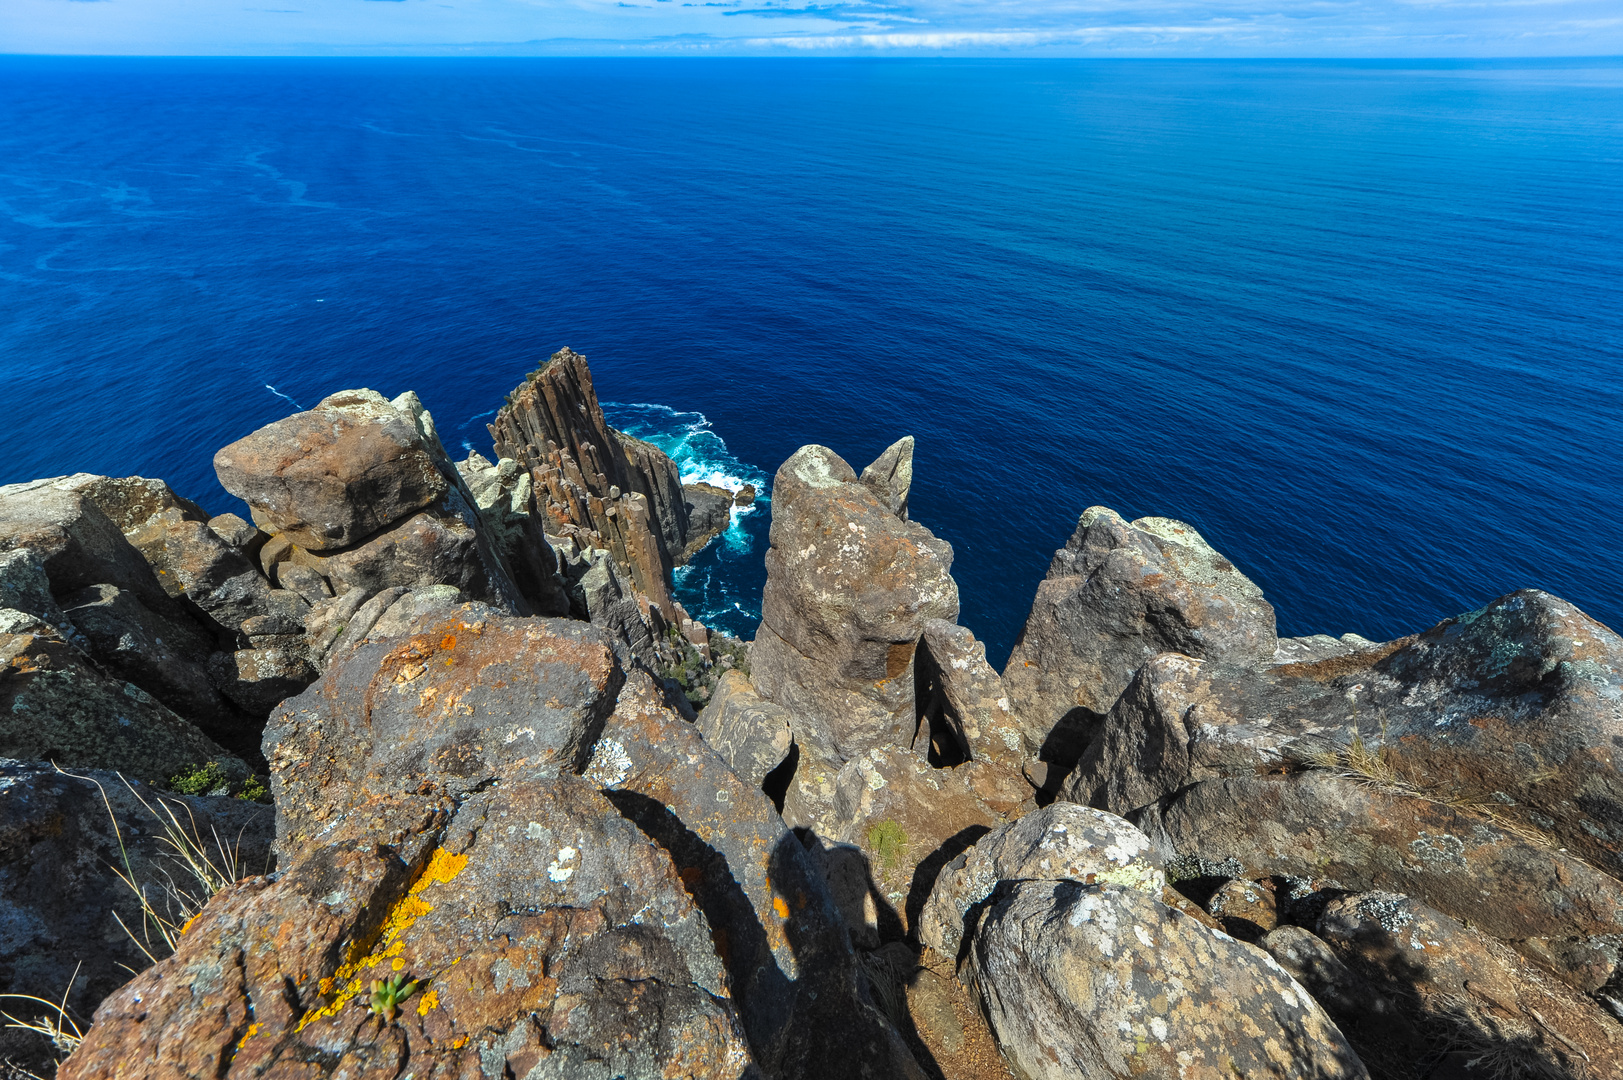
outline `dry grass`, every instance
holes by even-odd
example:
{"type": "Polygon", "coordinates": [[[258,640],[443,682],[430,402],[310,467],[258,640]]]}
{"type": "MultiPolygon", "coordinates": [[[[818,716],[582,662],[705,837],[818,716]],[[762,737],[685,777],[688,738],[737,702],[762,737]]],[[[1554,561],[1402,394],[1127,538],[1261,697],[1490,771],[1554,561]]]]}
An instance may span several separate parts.
{"type": "Polygon", "coordinates": [[[1452,809],[1474,813],[1485,818],[1502,831],[1542,847],[1558,848],[1558,841],[1528,823],[1506,816],[1490,792],[1464,789],[1417,775],[1412,765],[1397,758],[1386,745],[1384,721],[1380,738],[1374,745],[1367,743],[1356,730],[1348,744],[1332,746],[1307,755],[1303,763],[1309,767],[1327,771],[1340,778],[1373,785],[1395,794],[1416,798],[1452,809]]]}
{"type": "Polygon", "coordinates": [[[205,839],[188,802],[155,796],[150,802],[121,774],[116,774],[129,792],[159,825],[162,864],[157,865],[158,880],[145,883],[138,881],[116,815],[103,785],[93,777],[57,771],[95,785],[107,811],[119,849],[120,864],[111,868],[135,898],[141,913],[139,934],[115,910],[112,915],[151,964],[174,952],[187,925],[216,893],[239,878],[239,836],[236,843],[229,843],[211,826],[205,839]]]}
{"type": "MultiPolygon", "coordinates": [[[[0,999],[27,1001],[45,1006],[49,1011],[37,1016],[31,1020],[21,1018],[1,1009],[0,1016],[6,1020],[6,1027],[35,1032],[50,1040],[58,1064],[78,1047],[83,1037],[83,1030],[68,1011],[67,1000],[79,971],[77,966],[60,1000],[55,1001],[28,994],[0,994],[0,999]]],[[[2,1064],[8,1080],[39,1080],[36,1074],[14,1063],[6,1062],[2,1064]]]]}

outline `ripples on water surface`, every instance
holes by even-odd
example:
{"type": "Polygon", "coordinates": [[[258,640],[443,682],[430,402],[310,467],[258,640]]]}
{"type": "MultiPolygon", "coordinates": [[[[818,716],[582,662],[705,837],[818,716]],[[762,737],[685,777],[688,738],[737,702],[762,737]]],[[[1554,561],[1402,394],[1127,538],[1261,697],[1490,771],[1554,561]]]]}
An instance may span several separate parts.
{"type": "MultiPolygon", "coordinates": [[[[1616,61],[1434,63],[1055,61],[147,60],[0,58],[0,376],[9,436],[0,481],[81,470],[159,475],[216,510],[231,505],[209,468],[214,448],[341,387],[419,391],[451,445],[488,449],[487,414],[539,359],[565,343],[590,356],[601,395],[614,418],[673,445],[702,429],[709,441],[683,468],[765,477],[802,442],[830,444],[858,468],[904,432],[920,439],[912,514],[954,544],[966,622],[1004,656],[1051,554],[1088,504],[1187,519],[1266,588],[1286,633],[1406,634],[1524,584],[1545,587],[1622,627],[1623,65],[1616,61]]],[[[683,575],[683,596],[747,634],[758,610],[765,507],[683,575]]]]}

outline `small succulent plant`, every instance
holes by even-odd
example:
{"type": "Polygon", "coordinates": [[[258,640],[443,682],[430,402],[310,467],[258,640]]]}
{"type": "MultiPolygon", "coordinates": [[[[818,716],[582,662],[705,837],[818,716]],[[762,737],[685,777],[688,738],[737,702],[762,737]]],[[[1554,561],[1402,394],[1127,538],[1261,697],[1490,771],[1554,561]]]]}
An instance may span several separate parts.
{"type": "Polygon", "coordinates": [[[372,1013],[381,1017],[387,1022],[393,1022],[403,1002],[410,998],[420,988],[420,981],[413,981],[405,973],[386,979],[372,981],[369,1002],[369,1009],[372,1013]]]}

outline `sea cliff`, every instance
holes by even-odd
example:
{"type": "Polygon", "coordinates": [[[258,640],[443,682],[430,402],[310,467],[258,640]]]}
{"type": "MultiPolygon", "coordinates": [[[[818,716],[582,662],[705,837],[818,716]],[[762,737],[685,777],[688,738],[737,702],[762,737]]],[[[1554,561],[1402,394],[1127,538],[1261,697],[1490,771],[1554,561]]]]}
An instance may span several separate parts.
{"type": "Polygon", "coordinates": [[[909,514],[914,442],[905,436],[860,471],[827,446],[803,446],[776,472],[761,627],[746,644],[697,623],[672,595],[671,572],[725,526],[735,495],[681,478],[664,452],[607,425],[584,357],[564,348],[513,389],[491,425],[492,455],[452,460],[417,395],[345,390],[218,450],[213,465],[242,511],[212,516],[159,480],[78,474],[0,488],[0,972],[9,1012],[34,1024],[0,1034],[8,1070],[78,1080],[107,1077],[642,1077],[1391,1078],[1623,1076],[1623,773],[1623,639],[1561,599],[1525,589],[1393,642],[1327,633],[1281,639],[1264,592],[1186,523],[1086,506],[1053,560],[1003,672],[959,616],[952,547],[909,514]]]}

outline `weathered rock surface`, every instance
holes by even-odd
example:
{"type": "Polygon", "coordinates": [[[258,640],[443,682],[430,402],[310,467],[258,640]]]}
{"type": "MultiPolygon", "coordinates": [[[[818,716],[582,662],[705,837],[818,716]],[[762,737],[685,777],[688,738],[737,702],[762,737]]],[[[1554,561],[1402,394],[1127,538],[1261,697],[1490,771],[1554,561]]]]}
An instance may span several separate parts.
{"type": "Polygon", "coordinates": [[[214,646],[200,628],[153,614],[132,594],[103,583],[62,598],[66,615],[90,644],[92,653],[114,674],[148,692],[218,740],[232,741],[253,723],[225,701],[209,677],[206,661],[214,646]]]}
{"type": "Polygon", "coordinates": [[[668,709],[646,674],[632,673],[604,730],[586,774],[620,809],[671,856],[692,896],[709,919],[755,1054],[768,1075],[789,1080],[870,1077],[922,1078],[922,1074],[899,1036],[871,1001],[843,925],[818,867],[757,786],[739,778],[693,728],[668,709]]]}
{"type": "Polygon", "coordinates": [[[1319,920],[1318,933],[1346,963],[1391,998],[1436,1046],[1457,1046],[1479,1061],[1489,1061],[1492,1075],[1550,1077],[1623,1075],[1623,1026],[1583,995],[1525,963],[1491,939],[1410,898],[1390,893],[1361,893],[1332,901],[1319,920]]]}
{"type": "MultiPolygon", "coordinates": [[[[129,979],[129,970],[149,962],[117,920],[142,937],[144,946],[162,951],[162,941],[155,932],[147,943],[137,897],[108,867],[118,867],[145,889],[160,915],[179,926],[186,913],[172,904],[163,887],[168,879],[193,892],[201,888],[165,840],[159,813],[170,807],[198,847],[220,865],[227,850],[235,857],[235,867],[220,866],[228,878],[269,871],[274,818],[270,808],[226,797],[191,798],[158,793],[136,780],[127,786],[116,773],[104,770],[69,776],[43,764],[0,760],[0,994],[32,994],[59,1002],[65,993],[72,1014],[87,1018],[97,1003],[129,979]]],[[[42,1035],[0,1028],[0,1057],[46,1076],[49,1047],[42,1035]]],[[[11,1000],[0,1003],[8,1013],[29,1019],[47,1011],[41,1004],[11,1000]]]]}
{"type": "Polygon", "coordinates": [[[1023,738],[1007,692],[999,675],[986,661],[984,644],[976,640],[970,630],[940,618],[926,621],[915,661],[917,702],[921,727],[916,739],[927,735],[938,758],[948,753],[947,741],[957,742],[967,758],[990,761],[1017,771],[1025,759],[1023,738]]]}
{"type": "Polygon", "coordinates": [[[567,348],[560,350],[516,388],[489,428],[498,454],[529,469],[551,534],[574,540],[578,547],[608,550],[637,590],[656,604],[670,618],[669,574],[687,543],[689,525],[679,470],[660,449],[611,428],[604,419],[585,357],[567,348]]]}
{"type": "Polygon", "coordinates": [[[1260,943],[1282,968],[1314,997],[1341,1030],[1374,1076],[1396,1080],[1418,1080],[1432,1051],[1410,1020],[1366,979],[1346,967],[1327,943],[1300,926],[1287,925],[1273,929],[1260,943]]]}
{"type": "Polygon", "coordinates": [[[706,741],[741,779],[758,788],[769,774],[790,755],[793,739],[788,711],[759,697],[746,675],[730,670],[721,676],[708,704],[698,715],[697,728],[706,741]]]}
{"type": "Polygon", "coordinates": [[[807,445],[795,453],[777,472],[762,620],[751,655],[752,678],[761,695],[789,709],[801,725],[794,731],[802,751],[833,766],[873,749],[910,745],[916,724],[913,654],[929,618],[956,619],[958,591],[950,575],[951,547],[919,524],[902,520],[844,461],[827,448],[807,445]]]}
{"type": "Polygon", "coordinates": [[[1054,803],[991,831],[941,869],[917,927],[920,942],[948,958],[960,956],[967,925],[979,920],[979,908],[1003,881],[1069,881],[1089,885],[1109,883],[1130,887],[1159,899],[1166,882],[1160,860],[1148,838],[1122,818],[1076,804],[1054,803]]]}
{"type": "Polygon", "coordinates": [[[0,486],[0,554],[27,549],[45,571],[53,594],[60,597],[97,584],[112,584],[137,596],[150,610],[169,615],[175,607],[151,568],[118,527],[80,485],[88,474],[0,486]]]}
{"type": "Polygon", "coordinates": [[[1223,1077],[1367,1077],[1366,1071],[1337,1028],[1311,996],[1264,953],[1186,918],[1133,887],[1039,880],[1011,882],[999,889],[986,909],[971,947],[971,972],[1005,1056],[1029,1080],[1058,1080],[1077,1076],[1198,1080],[1223,1077]]]}
{"type": "Polygon", "coordinates": [[[102,672],[83,652],[42,626],[32,632],[0,634],[0,756],[29,761],[55,761],[63,767],[117,769],[143,781],[160,781],[184,770],[212,760],[222,761],[238,777],[248,775],[247,767],[182,718],[141,689],[102,672]]]}
{"type": "Polygon", "coordinates": [[[144,973],[98,1010],[96,1026],[60,1074],[63,1078],[207,1073],[228,1076],[519,1076],[736,1077],[753,1075],[751,1056],[708,925],[668,857],[578,776],[624,679],[603,632],[574,622],[452,618],[426,621],[409,637],[365,644],[337,659],[323,680],[279,710],[267,732],[285,869],[274,879],[251,879],[220,894],[188,932],[180,953],[144,973]],[[367,1015],[367,984],[394,971],[427,981],[392,1023],[367,1015]]]}
{"type": "Polygon", "coordinates": [[[1166,518],[1141,518],[1129,524],[1108,508],[1092,507],[1083,513],[1074,534],[1053,559],[1003,675],[1024,732],[1028,753],[1068,764],[1076,760],[1097,733],[1101,721],[1142,664],[1157,653],[1175,651],[1197,658],[1267,661],[1276,650],[1275,614],[1256,586],[1187,524],[1166,518]]]}
{"type": "Polygon", "coordinates": [[[456,466],[474,499],[488,537],[508,567],[521,594],[527,598],[534,613],[544,615],[569,615],[569,597],[559,573],[557,557],[545,535],[542,515],[535,503],[533,483],[529,474],[518,462],[506,457],[493,464],[475,452],[456,466]]]}
{"type": "Polygon", "coordinates": [[[679,564],[685,562],[705,546],[717,535],[729,527],[734,497],[732,492],[708,483],[696,482],[682,486],[688,522],[685,546],[676,559],[679,564]]]}
{"type": "Polygon", "coordinates": [[[802,754],[784,800],[783,817],[792,827],[809,829],[836,849],[825,858],[831,879],[848,883],[834,889],[857,935],[872,946],[913,929],[941,867],[1021,807],[1030,795],[1030,787],[1016,774],[987,762],[971,762],[951,768],[932,768],[919,753],[905,749],[873,750],[831,770],[802,754]]]}
{"type": "Polygon", "coordinates": [[[347,547],[441,498],[450,488],[410,420],[375,391],[344,391],[325,398],[315,408],[270,424],[218,451],[213,463],[224,488],[250,505],[255,524],[311,552],[347,547]]]}
{"type": "Polygon", "coordinates": [[[864,469],[859,479],[873,491],[883,505],[903,521],[908,519],[908,503],[913,473],[913,459],[915,440],[913,436],[906,436],[889,447],[864,469]]]}
{"type": "Polygon", "coordinates": [[[1611,976],[1602,943],[1623,931],[1623,886],[1617,881],[1619,780],[1608,746],[1623,730],[1616,703],[1623,685],[1623,641],[1563,602],[1540,592],[1517,593],[1419,636],[1323,661],[1259,668],[1161,656],[1144,667],[1113,709],[1099,738],[1068,784],[1067,797],[1125,815],[1146,830],[1165,850],[1236,861],[1245,876],[1327,877],[1344,889],[1402,891],[1556,966],[1575,986],[1593,990],[1611,976]],[[1593,943],[1575,950],[1571,937],[1593,943]]]}

